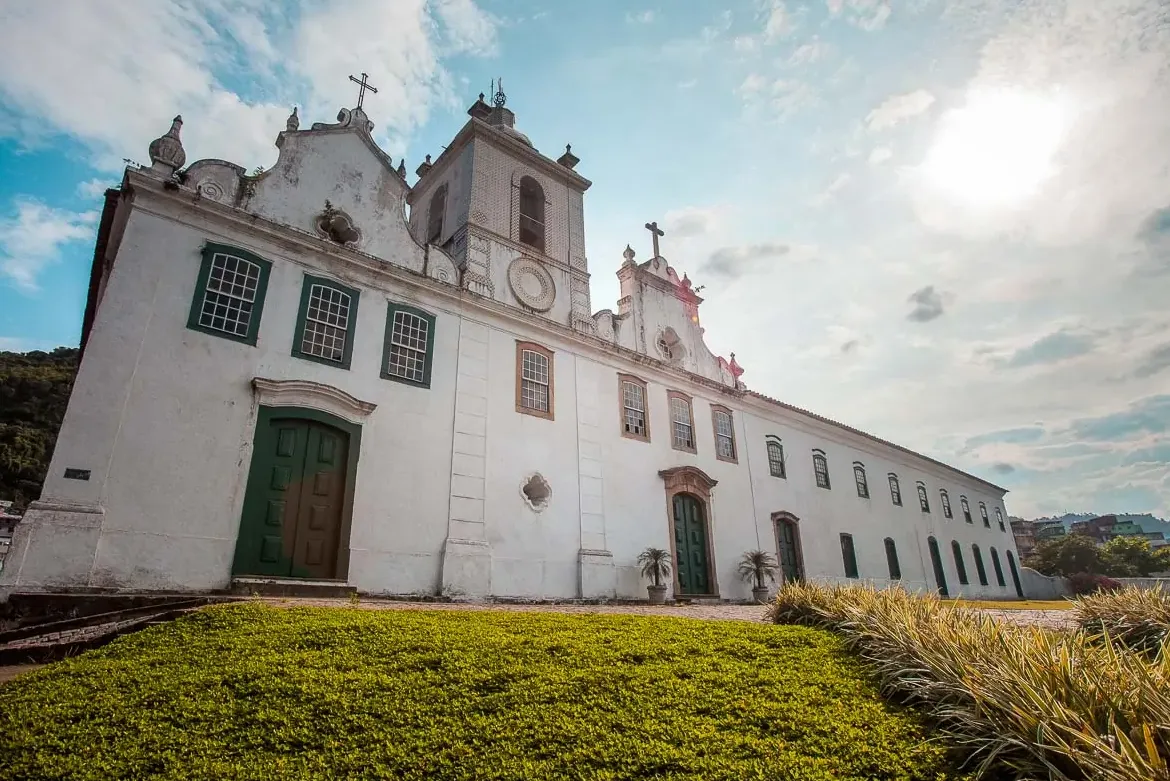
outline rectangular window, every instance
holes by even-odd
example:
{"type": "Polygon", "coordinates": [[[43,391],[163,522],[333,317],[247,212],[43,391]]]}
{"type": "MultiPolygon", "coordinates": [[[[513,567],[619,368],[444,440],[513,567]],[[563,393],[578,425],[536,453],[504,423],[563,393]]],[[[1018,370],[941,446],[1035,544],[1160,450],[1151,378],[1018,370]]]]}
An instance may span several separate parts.
{"type": "Polygon", "coordinates": [[[867,481],[864,466],[859,463],[854,463],[855,482],[858,496],[862,498],[869,498],[867,481]]]}
{"type": "Polygon", "coordinates": [[[188,328],[252,345],[256,344],[264,299],[272,263],[244,250],[208,243],[205,247],[188,321],[188,328]]]}
{"type": "Polygon", "coordinates": [[[831,485],[827,465],[827,460],[824,454],[818,451],[814,451],[813,460],[816,485],[821,488],[831,490],[831,485]]]}
{"type": "Polygon", "coordinates": [[[554,396],[553,353],[544,347],[528,342],[517,342],[517,388],[516,407],[518,412],[545,418],[552,420],[554,416],[554,396]]]}
{"type": "Polygon", "coordinates": [[[888,476],[892,503],[897,506],[902,506],[902,498],[901,498],[899,482],[897,476],[891,473],[888,476]]]}
{"type": "Polygon", "coordinates": [[[775,477],[782,478],[786,478],[783,447],[779,439],[769,438],[766,444],[770,474],[775,477]]]}
{"type": "Polygon", "coordinates": [[[357,315],[359,291],[327,279],[305,274],[292,356],[349,369],[352,351],[352,334],[357,315]]]}
{"type": "Polygon", "coordinates": [[[668,396],[671,410],[672,430],[672,448],[695,453],[696,449],[694,437],[693,412],[690,398],[676,392],[669,392],[668,396]]]}
{"type": "Polygon", "coordinates": [[[382,378],[429,388],[430,384],[435,318],[431,315],[415,308],[391,302],[388,307],[383,353],[382,378]]]}
{"type": "Polygon", "coordinates": [[[713,406],[712,409],[717,458],[724,461],[737,462],[732,415],[731,411],[725,408],[713,406]]]}
{"type": "Polygon", "coordinates": [[[852,535],[842,533],[840,537],[845,576],[848,578],[858,578],[859,574],[852,535]]]}
{"type": "Polygon", "coordinates": [[[634,377],[627,375],[619,375],[619,383],[621,399],[622,436],[649,442],[648,414],[646,404],[647,394],[647,388],[646,383],[634,377]]]}

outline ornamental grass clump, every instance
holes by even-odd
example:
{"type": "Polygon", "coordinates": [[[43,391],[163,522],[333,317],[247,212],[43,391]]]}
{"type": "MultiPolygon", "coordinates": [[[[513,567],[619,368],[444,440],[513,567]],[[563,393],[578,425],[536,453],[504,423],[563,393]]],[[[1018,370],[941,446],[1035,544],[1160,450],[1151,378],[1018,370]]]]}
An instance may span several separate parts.
{"type": "Polygon", "coordinates": [[[1011,773],[1012,777],[1114,781],[1170,781],[1170,655],[1151,660],[1105,638],[1094,638],[1082,632],[1060,633],[1000,623],[981,613],[947,605],[932,597],[918,597],[899,590],[793,584],[783,587],[768,611],[776,623],[799,623],[833,629],[871,666],[887,696],[927,711],[953,739],[968,747],[979,772],[1011,773]]]}
{"type": "Polygon", "coordinates": [[[1082,630],[1091,635],[1104,635],[1131,648],[1155,656],[1170,645],[1170,593],[1160,587],[1146,590],[1130,587],[1118,591],[1104,592],[1079,598],[1074,603],[1074,615],[1082,630]]]}

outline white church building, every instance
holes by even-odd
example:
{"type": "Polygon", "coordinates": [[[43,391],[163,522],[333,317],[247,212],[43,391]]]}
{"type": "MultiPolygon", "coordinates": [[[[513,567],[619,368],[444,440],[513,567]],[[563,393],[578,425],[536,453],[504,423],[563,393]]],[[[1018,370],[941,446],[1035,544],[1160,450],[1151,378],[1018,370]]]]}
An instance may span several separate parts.
{"type": "Polygon", "coordinates": [[[746,599],[751,589],[736,574],[743,553],[758,548],[775,554],[786,578],[902,584],[916,590],[1006,599],[1020,594],[1014,540],[1005,522],[1004,489],[938,461],[746,388],[739,365],[707,350],[694,286],[660,255],[654,222],[652,256],[640,263],[630,248],[603,268],[616,267],[622,295],[615,308],[593,311],[582,213],[587,181],[570,149],[554,160],[518,131],[501,91],[470,106],[469,119],[437,159],[418,166],[416,183],[375,144],[362,104],[303,130],[295,108],[276,140],[279,159],[267,172],[212,158],[186,165],[179,120],[150,146],[151,167],[130,166],[119,188],[107,191],[96,244],[78,373],[41,496],[19,524],[0,579],[0,592],[96,589],[190,591],[227,589],[239,578],[282,578],[348,584],[367,594],[550,599],[646,598],[636,557],[649,546],[673,555],[670,592],[675,598],[746,599]]]}

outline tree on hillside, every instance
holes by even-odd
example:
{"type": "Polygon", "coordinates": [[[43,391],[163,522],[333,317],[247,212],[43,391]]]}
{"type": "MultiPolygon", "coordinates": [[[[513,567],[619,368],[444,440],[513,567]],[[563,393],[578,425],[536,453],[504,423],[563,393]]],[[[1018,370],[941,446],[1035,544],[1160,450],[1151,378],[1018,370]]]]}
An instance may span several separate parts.
{"type": "Polygon", "coordinates": [[[1106,543],[1101,550],[1102,560],[1106,567],[1106,573],[1114,577],[1147,577],[1154,572],[1160,571],[1165,565],[1151,548],[1149,543],[1145,538],[1131,537],[1117,537],[1106,543]]]}
{"type": "Polygon", "coordinates": [[[59,428],[62,422],[77,367],[78,350],[73,348],[58,348],[50,353],[35,351],[27,353],[0,352],[0,499],[13,499],[16,510],[21,510],[39,496],[59,428]]]}
{"type": "Polygon", "coordinates": [[[1045,575],[1055,575],[1068,576],[1079,573],[1105,574],[1102,553],[1092,538],[1076,533],[1062,537],[1044,541],[1038,544],[1033,554],[1024,561],[1025,566],[1030,567],[1045,575]]]}

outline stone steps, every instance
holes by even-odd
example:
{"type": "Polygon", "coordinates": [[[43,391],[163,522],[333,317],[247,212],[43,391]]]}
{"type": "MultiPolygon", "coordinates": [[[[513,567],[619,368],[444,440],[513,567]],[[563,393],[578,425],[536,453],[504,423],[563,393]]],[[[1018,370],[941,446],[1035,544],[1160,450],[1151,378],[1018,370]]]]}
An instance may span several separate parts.
{"type": "Polygon", "coordinates": [[[357,593],[357,588],[341,580],[314,580],[283,578],[239,577],[232,580],[232,594],[243,596],[318,598],[344,598],[357,593]]]}

